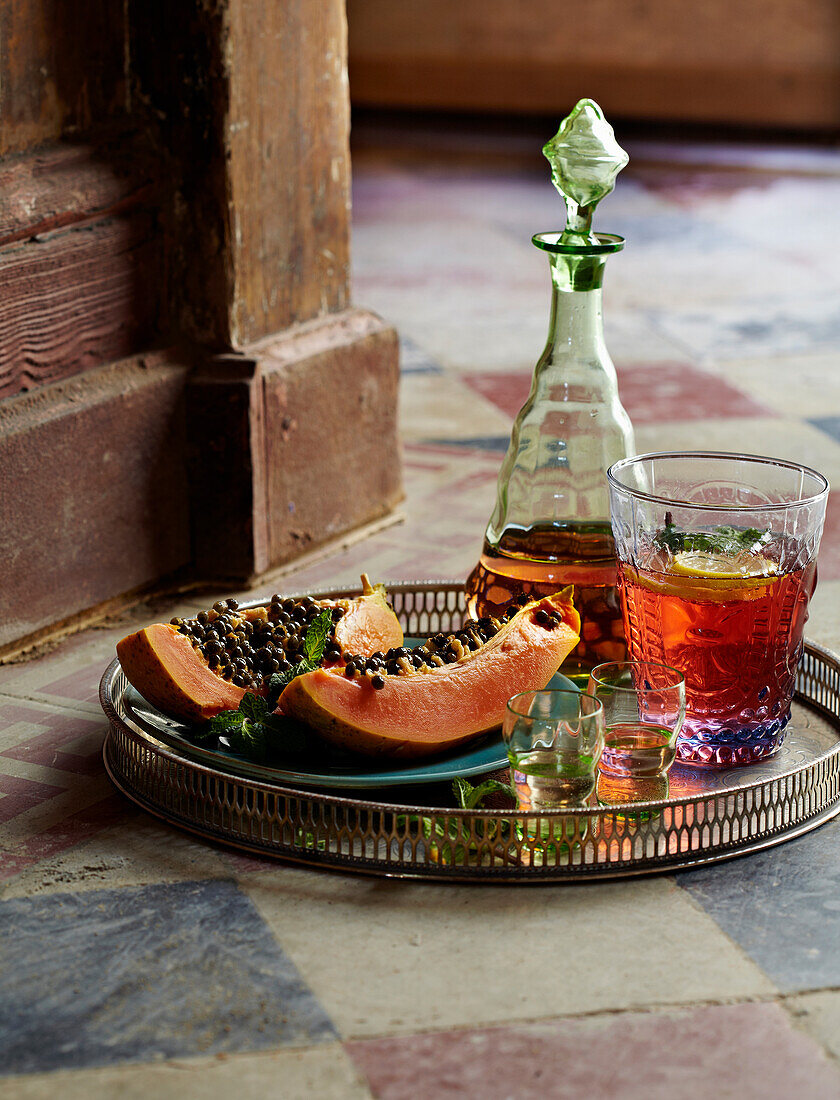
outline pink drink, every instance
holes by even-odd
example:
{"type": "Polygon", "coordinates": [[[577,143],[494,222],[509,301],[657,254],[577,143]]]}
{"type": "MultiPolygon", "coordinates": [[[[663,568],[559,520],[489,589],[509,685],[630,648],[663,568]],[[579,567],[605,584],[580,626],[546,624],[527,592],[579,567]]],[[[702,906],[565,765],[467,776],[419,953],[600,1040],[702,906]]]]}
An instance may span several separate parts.
{"type": "Polygon", "coordinates": [[[781,744],[789,717],[796,672],[802,650],[808,603],[816,582],[816,563],[812,560],[806,567],[767,576],[732,578],[681,575],[620,564],[619,580],[626,635],[631,658],[672,665],[684,673],[686,684],[686,717],[678,747],[678,759],[693,763],[720,766],[750,763],[772,755],[781,744]]]}

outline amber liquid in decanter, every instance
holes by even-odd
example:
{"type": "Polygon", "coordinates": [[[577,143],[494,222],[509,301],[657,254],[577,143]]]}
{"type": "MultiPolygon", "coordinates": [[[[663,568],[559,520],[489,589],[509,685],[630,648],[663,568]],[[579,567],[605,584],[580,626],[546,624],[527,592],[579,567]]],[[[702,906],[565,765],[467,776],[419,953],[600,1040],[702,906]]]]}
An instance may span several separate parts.
{"type": "Polygon", "coordinates": [[[568,585],[574,585],[574,604],[581,617],[581,641],[564,664],[562,671],[576,682],[586,681],[590,669],[601,662],[625,660],[626,651],[620,602],[616,589],[616,563],[612,533],[608,523],[569,523],[562,526],[535,525],[526,529],[510,527],[504,531],[496,547],[485,538],[479,561],[466,583],[469,612],[474,616],[497,614],[521,593],[537,598],[554,593],[568,585]]]}

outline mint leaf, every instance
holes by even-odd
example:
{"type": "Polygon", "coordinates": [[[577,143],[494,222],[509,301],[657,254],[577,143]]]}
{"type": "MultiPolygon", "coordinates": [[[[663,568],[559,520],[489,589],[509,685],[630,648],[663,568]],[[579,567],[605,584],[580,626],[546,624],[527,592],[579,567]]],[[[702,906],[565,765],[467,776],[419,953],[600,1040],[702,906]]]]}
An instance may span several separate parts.
{"type": "Polygon", "coordinates": [[[480,808],[480,804],[487,795],[494,792],[502,792],[514,798],[513,792],[510,785],[493,779],[489,779],[475,786],[462,777],[458,777],[453,780],[452,787],[453,794],[461,809],[471,809],[480,808]]]}
{"type": "Polygon", "coordinates": [[[259,762],[263,762],[267,754],[266,738],[263,723],[245,718],[239,727],[231,727],[227,734],[232,749],[249,759],[259,762]]]}
{"type": "Polygon", "coordinates": [[[331,609],[323,609],[308,627],[304,640],[304,654],[302,659],[289,669],[272,675],[268,683],[268,708],[272,711],[276,706],[280,695],[286,686],[296,677],[311,671],[320,666],[329,640],[332,634],[332,618],[331,609]]]}
{"type": "Polygon", "coordinates": [[[238,711],[250,720],[258,722],[262,721],[269,712],[269,707],[266,699],[251,692],[246,692],[240,702],[238,711]]]}
{"type": "Polygon", "coordinates": [[[657,532],[655,537],[660,546],[667,548],[674,554],[689,551],[734,555],[747,551],[756,551],[771,540],[770,530],[761,531],[755,528],[738,528],[724,524],[711,531],[690,532],[679,530],[671,520],[670,513],[666,513],[664,526],[657,532]]]}
{"type": "Polygon", "coordinates": [[[310,624],[305,635],[303,650],[304,654],[304,660],[309,662],[314,667],[321,665],[328,641],[332,632],[332,610],[325,607],[310,624]]]}
{"type": "Polygon", "coordinates": [[[313,670],[315,666],[305,659],[285,671],[272,674],[268,683],[267,708],[273,710],[276,706],[280,695],[286,686],[296,677],[313,670]]]}
{"type": "Polygon", "coordinates": [[[331,609],[323,609],[310,625],[305,634],[303,659],[286,671],[275,673],[269,678],[266,698],[249,691],[244,694],[237,710],[225,711],[214,717],[206,726],[192,730],[192,739],[198,743],[226,736],[234,752],[261,763],[272,753],[298,755],[308,747],[308,739],[305,729],[292,720],[272,713],[283,690],[294,678],[313,670],[320,665],[332,632],[332,620],[331,609]]]}
{"type": "Polygon", "coordinates": [[[237,710],[232,711],[225,711],[213,717],[205,726],[197,728],[191,731],[192,740],[198,743],[202,743],[220,737],[229,735],[230,731],[239,728],[245,720],[245,715],[237,710]]]}

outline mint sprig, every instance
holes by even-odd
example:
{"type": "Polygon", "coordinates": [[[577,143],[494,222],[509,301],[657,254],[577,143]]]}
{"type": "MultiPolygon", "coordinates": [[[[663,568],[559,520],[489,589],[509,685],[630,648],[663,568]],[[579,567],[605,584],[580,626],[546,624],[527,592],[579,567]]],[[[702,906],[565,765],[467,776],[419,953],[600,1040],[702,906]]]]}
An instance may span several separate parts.
{"type": "Polygon", "coordinates": [[[260,763],[273,754],[298,755],[307,749],[307,739],[303,728],[291,719],[272,713],[283,690],[294,678],[320,666],[331,635],[331,609],[323,609],[308,627],[303,643],[303,658],[288,670],[273,674],[269,680],[267,698],[248,691],[244,694],[237,709],[224,711],[213,717],[206,726],[193,731],[193,740],[199,743],[209,742],[222,737],[226,738],[234,752],[260,763]]]}
{"type": "Polygon", "coordinates": [[[226,738],[232,750],[249,759],[261,763],[274,754],[299,755],[307,749],[307,737],[303,728],[294,721],[283,716],[272,713],[265,698],[248,692],[243,697],[237,710],[224,711],[213,717],[207,725],[193,734],[193,740],[202,743],[222,737],[226,738]]]}
{"type": "Polygon", "coordinates": [[[456,777],[452,783],[452,792],[460,808],[468,810],[478,808],[485,797],[494,792],[501,792],[515,799],[515,795],[510,785],[493,779],[488,779],[479,784],[474,785],[464,778],[456,777]]]}
{"type": "Polygon", "coordinates": [[[755,528],[738,528],[724,524],[711,531],[690,532],[678,529],[671,519],[670,513],[666,513],[664,525],[656,534],[655,538],[659,545],[670,550],[674,554],[685,552],[704,552],[718,554],[735,555],[745,552],[756,552],[770,541],[771,535],[769,530],[762,531],[755,528]]]}
{"type": "Polygon", "coordinates": [[[239,706],[238,711],[232,713],[241,713],[246,720],[250,720],[254,722],[260,722],[264,720],[269,712],[269,708],[266,699],[248,691],[243,697],[239,706]]]}
{"type": "Polygon", "coordinates": [[[330,609],[323,609],[308,627],[304,640],[302,659],[289,669],[282,672],[275,673],[270,677],[268,685],[268,703],[271,710],[275,708],[280,695],[286,686],[295,678],[313,670],[321,665],[326,648],[331,636],[332,616],[330,609]]]}
{"type": "Polygon", "coordinates": [[[271,709],[275,708],[283,690],[294,678],[313,670],[316,666],[303,659],[287,670],[272,674],[268,682],[268,689],[267,700],[271,709]]]}

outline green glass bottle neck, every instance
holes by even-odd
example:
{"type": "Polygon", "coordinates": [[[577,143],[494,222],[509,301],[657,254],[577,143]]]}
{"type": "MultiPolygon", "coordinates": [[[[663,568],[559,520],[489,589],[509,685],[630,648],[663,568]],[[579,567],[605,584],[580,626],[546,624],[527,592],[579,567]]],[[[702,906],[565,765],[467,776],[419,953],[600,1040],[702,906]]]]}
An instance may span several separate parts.
{"type": "Polygon", "coordinates": [[[547,253],[551,267],[553,283],[557,288],[572,291],[588,291],[602,287],[604,267],[607,257],[624,249],[624,238],[613,234],[593,234],[589,236],[597,243],[587,243],[583,236],[567,229],[562,233],[540,233],[532,237],[532,243],[541,250],[547,253]]]}
{"type": "MultiPolygon", "coordinates": [[[[548,347],[557,352],[565,351],[579,358],[606,355],[603,328],[601,279],[596,286],[589,284],[586,288],[571,288],[567,279],[568,271],[558,269],[567,258],[551,256],[552,294],[549,320],[548,347]]],[[[602,277],[604,264],[602,259],[600,277],[602,277]]]]}
{"type": "Polygon", "coordinates": [[[603,284],[604,271],[607,257],[601,254],[589,255],[571,255],[552,252],[548,255],[551,271],[552,286],[559,292],[579,292],[600,291],[603,284]]]}

